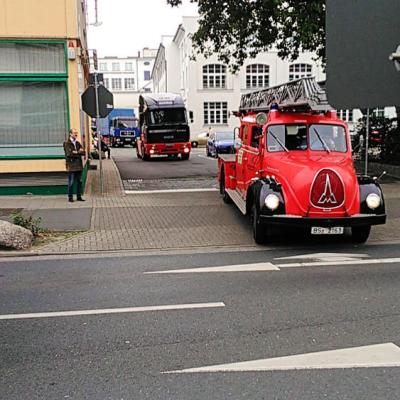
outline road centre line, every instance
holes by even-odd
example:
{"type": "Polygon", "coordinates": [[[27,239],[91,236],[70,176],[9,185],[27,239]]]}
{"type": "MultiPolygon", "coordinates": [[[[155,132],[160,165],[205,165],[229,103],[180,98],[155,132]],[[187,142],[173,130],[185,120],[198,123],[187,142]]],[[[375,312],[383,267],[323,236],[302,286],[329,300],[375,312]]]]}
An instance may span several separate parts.
{"type": "Polygon", "coordinates": [[[153,306],[135,307],[119,308],[105,309],[83,310],[69,311],[51,312],[16,314],[0,315],[0,320],[30,319],[37,318],[65,317],[68,316],[94,315],[109,314],[132,313],[155,311],[159,311],[182,310],[191,309],[214,308],[225,307],[224,302],[213,302],[209,303],[197,303],[187,304],[167,305],[153,306]]]}
{"type": "Polygon", "coordinates": [[[382,264],[393,263],[400,263],[400,258],[385,258],[381,259],[365,259],[361,260],[341,261],[307,262],[280,264],[273,264],[269,262],[249,264],[244,264],[209,267],[201,267],[185,269],[164,270],[144,272],[144,274],[172,274],[195,273],[215,273],[238,272],[256,272],[275,271],[279,271],[283,268],[291,268],[321,266],[334,266],[357,265],[382,264]]]}
{"type": "Polygon", "coordinates": [[[171,193],[178,193],[199,192],[213,192],[219,190],[216,188],[195,188],[191,189],[174,189],[154,190],[125,190],[125,194],[152,194],[171,193]]]}

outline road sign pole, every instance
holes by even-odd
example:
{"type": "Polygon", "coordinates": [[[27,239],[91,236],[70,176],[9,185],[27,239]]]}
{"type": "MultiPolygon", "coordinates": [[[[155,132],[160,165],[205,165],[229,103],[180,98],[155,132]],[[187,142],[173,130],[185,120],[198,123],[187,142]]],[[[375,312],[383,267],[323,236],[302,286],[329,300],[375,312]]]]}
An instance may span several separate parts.
{"type": "Polygon", "coordinates": [[[102,136],[100,128],[99,130],[100,124],[99,99],[98,94],[98,86],[99,88],[98,79],[98,75],[96,71],[94,74],[95,91],[96,111],[96,127],[98,139],[99,166],[100,185],[100,189],[101,197],[103,194],[103,180],[102,159],[102,136]]]}
{"type": "Polygon", "coordinates": [[[367,108],[366,127],[365,149],[365,175],[369,174],[368,173],[368,157],[369,139],[370,121],[370,110],[371,109],[367,108]]]}

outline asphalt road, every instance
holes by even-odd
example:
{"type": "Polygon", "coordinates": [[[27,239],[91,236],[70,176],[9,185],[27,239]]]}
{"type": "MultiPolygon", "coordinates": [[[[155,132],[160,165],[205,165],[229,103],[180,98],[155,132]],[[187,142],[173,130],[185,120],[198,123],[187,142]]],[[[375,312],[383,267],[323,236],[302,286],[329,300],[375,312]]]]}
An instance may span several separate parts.
{"type": "Polygon", "coordinates": [[[391,400],[400,398],[400,251],[398,245],[375,245],[355,246],[343,243],[335,246],[313,245],[302,248],[280,247],[257,251],[214,251],[154,254],[145,256],[77,257],[0,260],[0,397],[6,399],[186,399],[288,399],[305,400],[336,399],[391,400]],[[115,312],[116,308],[160,306],[182,307],[171,310],[121,310],[115,312]],[[45,315],[36,313],[90,310],[85,315],[45,315]],[[232,364],[205,371],[184,371],[185,369],[232,364]],[[264,359],[258,365],[237,363],[264,359]],[[275,359],[294,355],[306,355],[295,358],[275,359]],[[184,270],[196,267],[196,272],[184,270]]]}
{"type": "Polygon", "coordinates": [[[217,162],[215,158],[206,157],[205,148],[197,148],[193,149],[189,160],[185,161],[178,159],[171,159],[161,156],[152,158],[150,161],[144,161],[136,157],[136,149],[125,147],[127,148],[116,148],[112,149],[112,156],[119,170],[124,186],[126,190],[182,189],[189,188],[210,188],[215,187],[217,171],[217,162]]]}

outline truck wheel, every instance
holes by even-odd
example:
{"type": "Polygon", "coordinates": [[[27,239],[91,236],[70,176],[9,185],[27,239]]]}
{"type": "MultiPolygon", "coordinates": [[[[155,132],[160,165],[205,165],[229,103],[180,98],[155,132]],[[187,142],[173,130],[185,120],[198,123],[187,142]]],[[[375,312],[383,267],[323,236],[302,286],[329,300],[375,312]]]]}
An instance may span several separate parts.
{"type": "Polygon", "coordinates": [[[225,186],[225,181],[224,170],[221,171],[220,189],[220,193],[224,202],[224,203],[228,204],[232,203],[232,201],[229,195],[226,191],[225,186]]]}
{"type": "Polygon", "coordinates": [[[145,161],[149,161],[150,159],[150,155],[149,155],[145,153],[144,152],[142,159],[145,161]]]}
{"type": "Polygon", "coordinates": [[[141,157],[139,153],[138,148],[136,148],[136,155],[139,160],[141,157]]]}
{"type": "Polygon", "coordinates": [[[365,243],[367,240],[369,236],[371,228],[371,226],[362,226],[360,227],[353,227],[351,228],[352,232],[352,241],[355,243],[365,243]]]}
{"type": "Polygon", "coordinates": [[[181,157],[182,160],[189,160],[190,154],[182,154],[181,157]]]}
{"type": "Polygon", "coordinates": [[[265,244],[267,241],[269,235],[268,234],[268,228],[267,226],[262,224],[259,220],[259,213],[255,204],[254,204],[252,209],[253,229],[253,235],[254,239],[257,244],[265,244]]]}

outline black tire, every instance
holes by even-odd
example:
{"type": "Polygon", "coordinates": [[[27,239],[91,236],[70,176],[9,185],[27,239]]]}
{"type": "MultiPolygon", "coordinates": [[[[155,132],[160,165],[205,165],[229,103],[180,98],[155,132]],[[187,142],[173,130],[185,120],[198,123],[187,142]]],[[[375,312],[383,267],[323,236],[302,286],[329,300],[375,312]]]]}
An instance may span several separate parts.
{"type": "Polygon", "coordinates": [[[142,159],[145,161],[150,161],[150,157],[151,159],[150,155],[149,155],[145,153],[143,153],[143,155],[142,159]]]}
{"type": "Polygon", "coordinates": [[[211,156],[211,152],[210,154],[208,147],[206,147],[206,156],[209,157],[211,156]]]}
{"type": "Polygon", "coordinates": [[[358,227],[353,227],[351,228],[352,232],[352,242],[357,243],[365,243],[368,239],[371,230],[371,226],[362,226],[358,227]]]}
{"type": "Polygon", "coordinates": [[[215,157],[217,160],[218,156],[218,152],[216,148],[215,153],[215,157]]]}
{"type": "Polygon", "coordinates": [[[256,243],[261,245],[267,243],[269,236],[268,226],[265,226],[267,225],[261,223],[259,219],[259,213],[255,204],[254,204],[252,208],[252,212],[253,232],[253,236],[256,243]]]}
{"type": "Polygon", "coordinates": [[[138,159],[142,158],[141,157],[139,153],[138,148],[136,148],[136,154],[138,159]]]}
{"type": "Polygon", "coordinates": [[[181,157],[182,160],[189,160],[190,154],[182,154],[181,157]]]}
{"type": "Polygon", "coordinates": [[[197,148],[198,146],[198,142],[196,141],[192,141],[191,144],[193,148],[197,148]]]}
{"type": "Polygon", "coordinates": [[[232,200],[227,192],[226,193],[225,186],[225,178],[223,169],[221,173],[220,184],[220,193],[223,200],[225,204],[231,204],[232,202],[232,200]]]}

